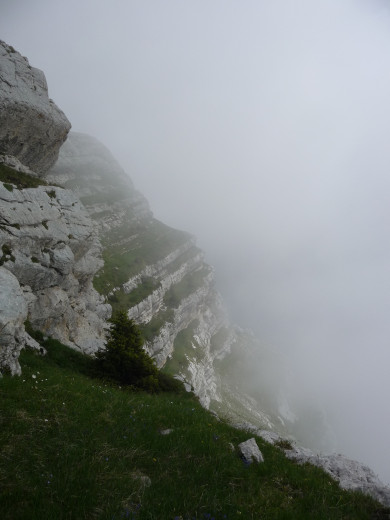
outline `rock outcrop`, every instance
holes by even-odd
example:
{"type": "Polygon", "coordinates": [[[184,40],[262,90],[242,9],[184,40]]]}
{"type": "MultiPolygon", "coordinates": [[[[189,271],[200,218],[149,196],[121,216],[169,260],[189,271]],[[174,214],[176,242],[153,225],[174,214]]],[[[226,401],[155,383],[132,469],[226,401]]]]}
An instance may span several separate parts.
{"type": "Polygon", "coordinates": [[[33,348],[41,350],[41,348],[25,331],[24,324],[28,314],[28,308],[21,288],[17,278],[9,271],[3,267],[0,267],[0,285],[1,289],[0,296],[0,368],[5,367],[14,375],[20,375],[21,371],[18,359],[21,350],[26,344],[33,348]]]}
{"type": "MultiPolygon", "coordinates": [[[[69,345],[87,352],[93,352],[103,345],[106,320],[110,316],[111,309],[92,287],[93,276],[103,263],[101,259],[101,248],[94,225],[74,193],[69,190],[51,186],[41,186],[34,188],[20,189],[0,182],[0,242],[3,255],[0,260],[3,266],[14,275],[22,288],[28,314],[23,312],[22,322],[28,317],[33,327],[69,345]]],[[[22,308],[20,292],[15,292],[15,300],[12,305],[22,308]]]]}
{"type": "Polygon", "coordinates": [[[38,174],[45,172],[53,165],[57,158],[60,147],[65,140],[70,128],[70,123],[64,114],[48,96],[48,89],[45,77],[42,71],[30,66],[29,61],[4,42],[0,40],[0,155],[15,156],[25,165],[38,174]]]}
{"type": "Polygon", "coordinates": [[[281,447],[287,457],[301,464],[308,463],[322,468],[334,479],[338,482],[343,489],[358,491],[371,496],[384,505],[390,507],[390,488],[384,485],[370,468],[356,461],[350,459],[340,454],[317,454],[310,450],[287,442],[287,447],[283,448],[285,442],[281,436],[276,433],[267,431],[259,431],[258,434],[267,442],[281,447]]]}

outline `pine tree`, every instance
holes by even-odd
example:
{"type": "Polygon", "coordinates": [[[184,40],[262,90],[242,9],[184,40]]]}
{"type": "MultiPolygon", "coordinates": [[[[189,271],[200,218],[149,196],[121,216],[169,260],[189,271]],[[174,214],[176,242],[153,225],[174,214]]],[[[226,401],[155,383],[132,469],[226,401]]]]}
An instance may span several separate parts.
{"type": "Polygon", "coordinates": [[[98,352],[96,356],[99,370],[107,377],[118,381],[123,384],[135,386],[150,391],[159,391],[158,370],[154,361],[143,349],[144,340],[139,329],[135,323],[127,317],[126,313],[120,311],[115,317],[110,320],[112,324],[109,334],[105,349],[98,352]]]}

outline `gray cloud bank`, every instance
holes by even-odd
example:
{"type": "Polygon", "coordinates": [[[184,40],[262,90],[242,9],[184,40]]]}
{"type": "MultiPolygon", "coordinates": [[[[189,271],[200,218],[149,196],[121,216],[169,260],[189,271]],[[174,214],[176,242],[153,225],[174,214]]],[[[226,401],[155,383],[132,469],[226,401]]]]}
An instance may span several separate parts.
{"type": "Polygon", "coordinates": [[[265,343],[281,352],[292,363],[302,395],[326,407],[343,452],[370,464],[385,480],[390,481],[387,443],[390,436],[389,378],[390,352],[390,252],[389,233],[390,211],[390,100],[390,13],[386,2],[358,0],[243,1],[223,0],[183,2],[178,0],[91,1],[77,2],[5,0],[1,5],[0,36],[46,72],[51,96],[67,114],[75,130],[88,132],[102,140],[113,152],[148,198],[158,218],[196,234],[218,272],[218,282],[236,320],[253,329],[265,343]]]}

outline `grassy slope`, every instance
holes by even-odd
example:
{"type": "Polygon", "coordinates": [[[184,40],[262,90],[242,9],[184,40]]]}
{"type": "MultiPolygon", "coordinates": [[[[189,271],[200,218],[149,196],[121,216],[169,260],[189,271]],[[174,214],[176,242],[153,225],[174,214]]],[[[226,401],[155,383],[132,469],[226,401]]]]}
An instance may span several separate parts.
{"type": "Polygon", "coordinates": [[[20,378],[5,376],[0,381],[0,508],[2,520],[35,519],[119,519],[123,518],[168,520],[181,519],[356,519],[387,518],[376,503],[368,497],[343,491],[320,469],[310,466],[299,466],[286,459],[282,452],[258,439],[265,461],[262,465],[245,466],[236,453],[231,451],[229,443],[236,445],[250,436],[217,420],[201,407],[192,396],[163,394],[154,396],[106,385],[89,376],[90,368],[88,359],[51,340],[46,358],[26,351],[21,356],[23,374],[20,378]],[[161,435],[160,429],[173,428],[171,435],[161,435]]]}

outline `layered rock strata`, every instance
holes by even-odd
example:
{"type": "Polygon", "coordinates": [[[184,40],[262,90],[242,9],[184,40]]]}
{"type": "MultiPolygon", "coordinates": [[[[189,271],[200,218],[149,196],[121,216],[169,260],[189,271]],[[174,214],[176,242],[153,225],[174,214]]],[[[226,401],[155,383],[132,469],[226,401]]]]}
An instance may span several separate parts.
{"type": "MultiPolygon", "coordinates": [[[[103,255],[105,266],[95,279],[95,286],[116,309],[125,309],[130,317],[140,325],[146,339],[146,348],[160,368],[166,366],[169,360],[173,372],[187,383],[199,396],[206,407],[212,399],[218,399],[217,378],[212,364],[218,352],[211,352],[211,339],[227,322],[221,299],[215,289],[213,270],[205,263],[203,253],[196,247],[194,239],[187,233],[172,229],[155,220],[144,197],[136,191],[130,179],[105,147],[92,137],[71,132],[67,141],[61,150],[57,163],[48,173],[46,179],[77,191],[90,216],[96,222],[104,248],[103,255]],[[173,362],[178,349],[188,351],[178,364],[173,362]],[[188,330],[185,347],[180,344],[181,339],[180,332],[188,330]],[[189,335],[193,340],[193,344],[187,341],[189,335]]],[[[218,356],[225,349],[221,345],[218,356]]]]}

